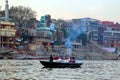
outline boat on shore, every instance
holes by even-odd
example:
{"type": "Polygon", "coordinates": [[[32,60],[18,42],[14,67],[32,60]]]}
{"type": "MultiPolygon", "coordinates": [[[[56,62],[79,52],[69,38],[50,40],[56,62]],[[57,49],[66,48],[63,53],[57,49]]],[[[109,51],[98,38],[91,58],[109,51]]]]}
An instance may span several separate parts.
{"type": "Polygon", "coordinates": [[[76,63],[64,62],[56,62],[44,61],[40,61],[41,64],[46,68],[80,68],[83,63],[76,63]]]}

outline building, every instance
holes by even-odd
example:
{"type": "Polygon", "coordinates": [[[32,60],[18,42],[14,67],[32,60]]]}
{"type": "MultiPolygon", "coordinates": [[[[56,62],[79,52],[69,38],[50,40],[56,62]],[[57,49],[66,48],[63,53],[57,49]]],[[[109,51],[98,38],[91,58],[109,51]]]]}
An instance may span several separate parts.
{"type": "MultiPolygon", "coordinates": [[[[40,22],[40,26],[36,28],[36,44],[42,48],[45,48],[47,50],[52,46],[50,45],[54,43],[53,37],[54,29],[51,29],[51,23],[52,24],[51,20],[52,22],[51,17],[50,15],[44,15],[46,16],[41,16],[40,22]]],[[[53,28],[54,26],[55,25],[52,26],[53,28]]]]}
{"type": "Polygon", "coordinates": [[[51,16],[52,15],[47,14],[49,15],[45,15],[45,19],[46,27],[50,27],[50,23],[52,23],[51,16]]]}
{"type": "Polygon", "coordinates": [[[40,26],[43,27],[50,27],[50,23],[52,23],[51,16],[52,15],[44,15],[46,16],[41,16],[40,23],[41,21],[40,26]]]}
{"type": "Polygon", "coordinates": [[[64,20],[63,26],[65,30],[65,31],[69,32],[71,27],[72,27],[72,20],[64,20]]]}
{"type": "Polygon", "coordinates": [[[16,32],[16,28],[15,23],[12,22],[0,21],[1,29],[0,29],[1,43],[1,47],[4,47],[13,48],[13,47],[15,44],[14,40],[15,42],[16,32]]]}
{"type": "MultiPolygon", "coordinates": [[[[15,43],[15,37],[16,37],[16,27],[14,22],[11,22],[9,21],[9,4],[8,4],[8,0],[5,1],[7,3],[5,4],[5,18],[3,19],[1,18],[1,16],[0,16],[0,47],[4,48],[2,47],[13,48],[16,43],[15,43]]],[[[1,15],[1,14],[0,15],[1,15]]]]}
{"type": "Polygon", "coordinates": [[[54,23],[55,27],[54,37],[54,41],[55,45],[60,45],[64,44],[64,40],[66,40],[64,38],[66,33],[64,32],[67,31],[68,31],[70,27],[67,25],[65,24],[68,23],[64,20],[60,19],[57,20],[53,19],[52,22],[54,23]]]}
{"type": "Polygon", "coordinates": [[[107,21],[103,21],[102,24],[104,25],[100,28],[103,28],[101,29],[102,33],[101,31],[102,35],[103,43],[105,46],[112,47],[119,47],[120,45],[120,24],[118,23],[111,22],[107,21]]]}
{"type": "Polygon", "coordinates": [[[81,26],[86,27],[86,32],[88,36],[88,40],[94,41],[98,41],[98,30],[100,26],[100,24],[101,24],[99,20],[94,19],[90,18],[81,18],[80,21],[81,22],[81,26]]]}

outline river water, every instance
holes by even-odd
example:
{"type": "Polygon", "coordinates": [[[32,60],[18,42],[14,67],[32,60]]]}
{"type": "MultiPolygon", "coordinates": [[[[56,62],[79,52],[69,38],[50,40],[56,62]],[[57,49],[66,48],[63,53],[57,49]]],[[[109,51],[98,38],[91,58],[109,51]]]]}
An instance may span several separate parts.
{"type": "Polygon", "coordinates": [[[43,68],[43,67],[39,62],[38,60],[0,60],[0,80],[120,80],[120,61],[106,61],[108,60],[104,61],[105,60],[97,61],[83,61],[82,60],[83,64],[81,68],[73,68],[75,69],[67,68],[60,68],[62,69],[57,68],[53,69],[47,68],[43,68]]]}

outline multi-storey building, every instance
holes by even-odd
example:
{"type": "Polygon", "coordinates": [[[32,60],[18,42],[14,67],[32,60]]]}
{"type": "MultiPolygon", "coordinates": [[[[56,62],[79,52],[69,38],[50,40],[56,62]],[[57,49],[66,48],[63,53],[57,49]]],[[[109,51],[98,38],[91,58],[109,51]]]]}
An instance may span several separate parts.
{"type": "Polygon", "coordinates": [[[36,28],[36,44],[47,49],[51,47],[50,46],[53,42],[54,44],[53,40],[53,36],[54,30],[50,28],[52,24],[53,26],[54,27],[53,23],[50,21],[52,21],[50,15],[44,15],[46,16],[41,16],[40,25],[40,26],[36,28]]]}
{"type": "Polygon", "coordinates": [[[88,36],[88,40],[97,41],[98,41],[98,30],[100,26],[100,21],[95,19],[87,18],[82,19],[84,20],[80,19],[82,20],[84,24],[82,25],[86,26],[86,30],[87,28],[86,32],[88,36]]]}
{"type": "Polygon", "coordinates": [[[102,30],[102,34],[103,44],[110,47],[119,47],[120,45],[120,24],[116,23],[115,24],[112,22],[106,21],[101,22],[103,23],[102,30]]]}
{"type": "Polygon", "coordinates": [[[76,24],[78,25],[76,26],[82,27],[83,30],[82,31],[86,32],[88,40],[97,41],[98,39],[98,29],[100,26],[100,21],[95,19],[89,18],[82,18],[78,19],[73,19],[73,23],[76,24]]]}
{"type": "Polygon", "coordinates": [[[69,32],[69,31],[72,26],[72,20],[64,20],[63,26],[65,30],[65,31],[69,32]]]}
{"type": "Polygon", "coordinates": [[[64,21],[60,19],[56,20],[57,19],[52,19],[52,21],[54,25],[55,31],[53,37],[54,35],[54,44],[59,45],[63,43],[64,39],[64,34],[62,29],[63,27],[63,23],[64,21]]]}
{"type": "Polygon", "coordinates": [[[1,25],[0,32],[0,45],[1,43],[0,47],[5,47],[12,48],[15,44],[16,28],[15,23],[12,22],[0,21],[0,27],[1,25]]]}

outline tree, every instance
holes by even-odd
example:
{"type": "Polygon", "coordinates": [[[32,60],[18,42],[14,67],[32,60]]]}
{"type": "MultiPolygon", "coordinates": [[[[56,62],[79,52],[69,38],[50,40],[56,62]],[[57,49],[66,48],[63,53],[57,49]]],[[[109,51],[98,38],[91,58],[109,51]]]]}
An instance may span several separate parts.
{"type": "Polygon", "coordinates": [[[81,35],[77,38],[80,39],[82,40],[82,45],[86,45],[87,41],[87,34],[84,33],[80,34],[81,35]]]}
{"type": "Polygon", "coordinates": [[[3,11],[5,10],[1,11],[1,17],[5,16],[5,11],[3,11]]]}
{"type": "Polygon", "coordinates": [[[63,33],[65,38],[66,38],[68,33],[67,32],[65,29],[65,28],[62,27],[61,30],[63,33]]]}
{"type": "Polygon", "coordinates": [[[20,6],[14,7],[15,6],[11,7],[9,13],[10,11],[10,17],[16,24],[19,28],[23,26],[24,24],[28,25],[27,24],[26,22],[30,20],[31,18],[35,18],[36,16],[36,12],[31,9],[32,8],[20,6]]]}

